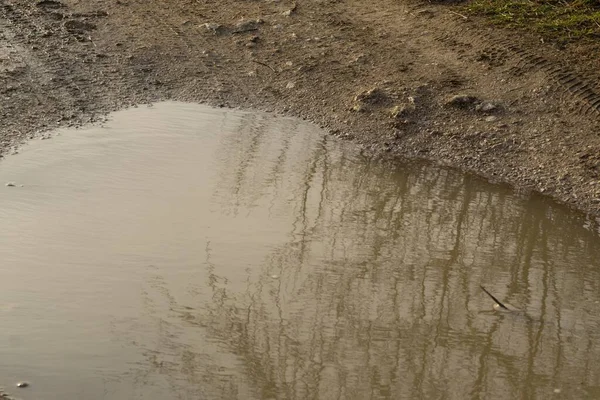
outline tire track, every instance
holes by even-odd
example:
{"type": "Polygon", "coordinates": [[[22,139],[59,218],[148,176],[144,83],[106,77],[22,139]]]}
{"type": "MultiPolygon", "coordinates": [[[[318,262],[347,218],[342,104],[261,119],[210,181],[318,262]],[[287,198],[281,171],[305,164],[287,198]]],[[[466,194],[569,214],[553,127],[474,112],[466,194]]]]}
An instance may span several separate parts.
{"type": "Polygon", "coordinates": [[[472,30],[459,29],[466,23],[457,17],[449,17],[454,20],[456,28],[449,33],[443,33],[435,36],[436,40],[446,45],[452,46],[471,46],[476,49],[482,54],[503,54],[504,62],[496,63],[498,65],[489,64],[493,67],[503,66],[507,58],[514,57],[518,60],[514,65],[505,71],[510,74],[517,76],[539,72],[544,73],[555,88],[565,94],[580,106],[578,113],[588,116],[600,117],[600,91],[597,84],[597,80],[590,76],[583,76],[570,67],[561,64],[522,48],[509,39],[496,37],[493,33],[483,31],[473,34],[472,30]]]}
{"type": "MultiPolygon", "coordinates": [[[[171,57],[175,64],[158,68],[178,69],[177,75],[187,76],[186,82],[181,82],[180,93],[188,93],[203,94],[206,98],[209,92],[224,101],[228,94],[239,88],[236,84],[242,74],[239,67],[233,62],[220,55],[218,48],[214,49],[203,37],[209,33],[201,31],[201,27],[189,23],[187,19],[195,10],[180,9],[175,12],[159,7],[149,9],[146,2],[136,1],[134,13],[139,16],[139,23],[152,31],[152,36],[147,37],[145,41],[151,40],[158,49],[171,57]],[[218,68],[218,73],[210,73],[218,68]]],[[[229,36],[215,36],[210,39],[229,40],[229,36]]],[[[159,74],[168,80],[170,74],[168,71],[159,74]]]]}
{"type": "Polygon", "coordinates": [[[59,108],[65,110],[71,107],[77,108],[81,104],[86,102],[85,98],[94,92],[92,82],[93,78],[96,74],[92,68],[68,68],[82,63],[81,54],[95,53],[89,48],[93,45],[89,42],[80,42],[79,51],[73,52],[73,47],[68,45],[75,42],[76,38],[64,28],[63,21],[70,20],[68,10],[63,4],[60,9],[64,18],[58,19],[54,8],[50,16],[46,10],[30,4],[6,4],[2,9],[2,18],[9,23],[10,29],[14,34],[12,38],[17,46],[28,50],[23,50],[22,55],[27,65],[27,73],[31,82],[38,82],[32,85],[32,91],[36,92],[36,96],[44,96],[46,100],[57,104],[59,108]],[[57,36],[67,45],[51,48],[44,46],[39,42],[49,35],[57,36]],[[65,71],[70,69],[72,74],[68,78],[63,76],[65,71]],[[53,87],[52,92],[56,95],[49,96],[48,86],[53,87]],[[43,21],[38,24],[34,21],[43,21]]]}

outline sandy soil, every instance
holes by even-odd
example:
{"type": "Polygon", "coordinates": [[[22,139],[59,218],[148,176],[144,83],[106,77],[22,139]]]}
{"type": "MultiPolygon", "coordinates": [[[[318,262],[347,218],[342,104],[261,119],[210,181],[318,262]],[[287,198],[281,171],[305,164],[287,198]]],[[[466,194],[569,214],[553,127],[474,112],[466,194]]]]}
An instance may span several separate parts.
{"type": "Polygon", "coordinates": [[[483,21],[462,16],[453,5],[396,0],[321,0],[293,2],[289,0],[94,0],[5,0],[0,7],[0,138],[3,154],[14,152],[21,141],[47,135],[50,129],[99,121],[107,112],[128,106],[167,99],[202,102],[218,106],[252,108],[302,117],[320,124],[332,134],[357,142],[365,152],[386,158],[425,159],[477,173],[497,182],[506,182],[525,192],[540,192],[593,215],[600,216],[600,58],[594,47],[581,45],[561,50],[530,35],[491,28],[483,21]]]}

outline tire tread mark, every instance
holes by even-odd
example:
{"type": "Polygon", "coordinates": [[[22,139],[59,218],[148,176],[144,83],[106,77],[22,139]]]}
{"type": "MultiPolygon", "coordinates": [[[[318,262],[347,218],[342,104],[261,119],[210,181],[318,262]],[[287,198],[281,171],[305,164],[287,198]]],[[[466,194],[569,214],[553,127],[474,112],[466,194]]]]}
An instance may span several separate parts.
{"type": "Polygon", "coordinates": [[[456,28],[449,32],[445,32],[433,37],[440,42],[452,46],[470,46],[474,48],[483,47],[483,52],[496,51],[503,51],[511,53],[517,58],[515,65],[508,68],[507,72],[519,75],[541,71],[547,76],[554,86],[568,94],[576,103],[580,103],[583,113],[587,115],[590,111],[600,118],[600,92],[595,79],[586,76],[582,76],[570,68],[552,61],[544,57],[522,48],[509,39],[495,37],[492,33],[484,31],[475,36],[469,29],[467,36],[462,28],[464,21],[458,17],[449,16],[456,21],[456,28]]]}

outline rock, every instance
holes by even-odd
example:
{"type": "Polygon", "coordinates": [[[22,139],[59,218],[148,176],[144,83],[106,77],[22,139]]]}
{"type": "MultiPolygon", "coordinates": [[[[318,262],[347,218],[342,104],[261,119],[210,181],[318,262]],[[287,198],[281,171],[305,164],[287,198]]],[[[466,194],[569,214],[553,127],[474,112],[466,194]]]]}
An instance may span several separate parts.
{"type": "Polygon", "coordinates": [[[415,109],[414,104],[406,104],[402,105],[396,106],[390,111],[390,117],[396,119],[400,118],[404,118],[406,117],[415,109]]]}
{"type": "Polygon", "coordinates": [[[494,122],[498,120],[498,117],[496,116],[487,116],[485,119],[486,122],[494,122]]]}
{"type": "Polygon", "coordinates": [[[15,385],[20,388],[25,388],[29,386],[29,383],[25,382],[19,382],[15,385]]]}
{"type": "Polygon", "coordinates": [[[387,94],[382,90],[378,88],[374,88],[369,90],[364,91],[355,96],[354,101],[369,104],[377,104],[387,102],[388,98],[387,94]]]}
{"type": "Polygon", "coordinates": [[[295,83],[293,82],[288,82],[286,86],[286,89],[293,89],[295,87],[295,83]]]}
{"type": "Polygon", "coordinates": [[[235,28],[233,32],[234,33],[242,33],[247,32],[254,31],[258,30],[259,26],[264,23],[264,21],[260,19],[247,20],[243,19],[239,21],[239,22],[235,24],[235,28]]]}
{"type": "Polygon", "coordinates": [[[297,8],[297,4],[293,4],[295,5],[290,9],[287,10],[282,13],[283,16],[289,17],[295,12],[297,8]]]}
{"type": "Polygon", "coordinates": [[[410,96],[407,99],[407,103],[400,105],[395,106],[390,113],[391,118],[406,118],[410,114],[416,109],[414,97],[410,96]]]}
{"type": "Polygon", "coordinates": [[[211,22],[207,22],[202,25],[206,30],[214,34],[218,34],[219,33],[223,30],[223,26],[217,23],[211,22]]]}
{"type": "Polygon", "coordinates": [[[40,8],[47,9],[56,9],[65,7],[66,6],[59,1],[51,0],[41,0],[36,3],[36,6],[40,8]]]}
{"type": "Polygon", "coordinates": [[[96,29],[96,25],[89,22],[83,21],[74,20],[70,20],[68,21],[67,21],[63,24],[67,31],[71,33],[80,33],[80,34],[88,31],[96,29]]]}
{"type": "Polygon", "coordinates": [[[462,95],[456,95],[452,97],[446,101],[445,105],[460,108],[467,108],[478,102],[478,98],[474,96],[470,95],[460,94],[462,95]]]}
{"type": "Polygon", "coordinates": [[[483,113],[488,113],[496,111],[500,108],[499,107],[498,105],[494,103],[486,101],[484,101],[476,106],[476,111],[485,112],[483,113]]]}
{"type": "Polygon", "coordinates": [[[8,182],[4,185],[7,187],[14,187],[17,185],[13,182],[8,182]]]}
{"type": "Polygon", "coordinates": [[[360,104],[355,104],[351,109],[351,111],[357,112],[361,112],[365,111],[364,107],[360,104]]]}

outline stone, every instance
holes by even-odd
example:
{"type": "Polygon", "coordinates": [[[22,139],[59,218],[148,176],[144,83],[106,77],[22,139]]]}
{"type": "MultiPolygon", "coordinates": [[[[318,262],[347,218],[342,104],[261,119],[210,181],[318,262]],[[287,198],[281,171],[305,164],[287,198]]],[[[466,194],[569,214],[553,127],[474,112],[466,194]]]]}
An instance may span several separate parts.
{"type": "Polygon", "coordinates": [[[476,111],[487,113],[493,112],[498,110],[499,106],[496,104],[491,102],[485,101],[476,106],[476,111]]]}
{"type": "Polygon", "coordinates": [[[386,93],[382,90],[378,88],[373,88],[362,92],[355,96],[354,101],[359,102],[370,104],[378,104],[383,103],[388,101],[388,97],[386,93]]]}
{"type": "Polygon", "coordinates": [[[258,30],[259,26],[264,23],[264,21],[260,19],[255,19],[247,20],[243,19],[239,21],[239,22],[235,24],[235,28],[233,32],[234,33],[242,33],[247,32],[254,31],[258,30]]]}
{"type": "Polygon", "coordinates": [[[202,25],[206,30],[214,34],[216,34],[220,32],[223,28],[220,24],[212,22],[207,22],[202,25]]]}
{"type": "Polygon", "coordinates": [[[70,20],[63,23],[64,26],[67,31],[71,33],[79,33],[79,34],[96,29],[96,25],[92,23],[85,21],[74,20],[70,20]]]}
{"type": "Polygon", "coordinates": [[[390,112],[390,117],[395,119],[400,118],[404,118],[409,115],[414,108],[407,105],[398,105],[400,106],[395,106],[390,112]]]}
{"type": "Polygon", "coordinates": [[[462,108],[466,108],[471,106],[477,102],[478,102],[478,98],[474,96],[470,95],[460,94],[461,95],[456,95],[447,100],[445,104],[447,106],[462,108]]]}

